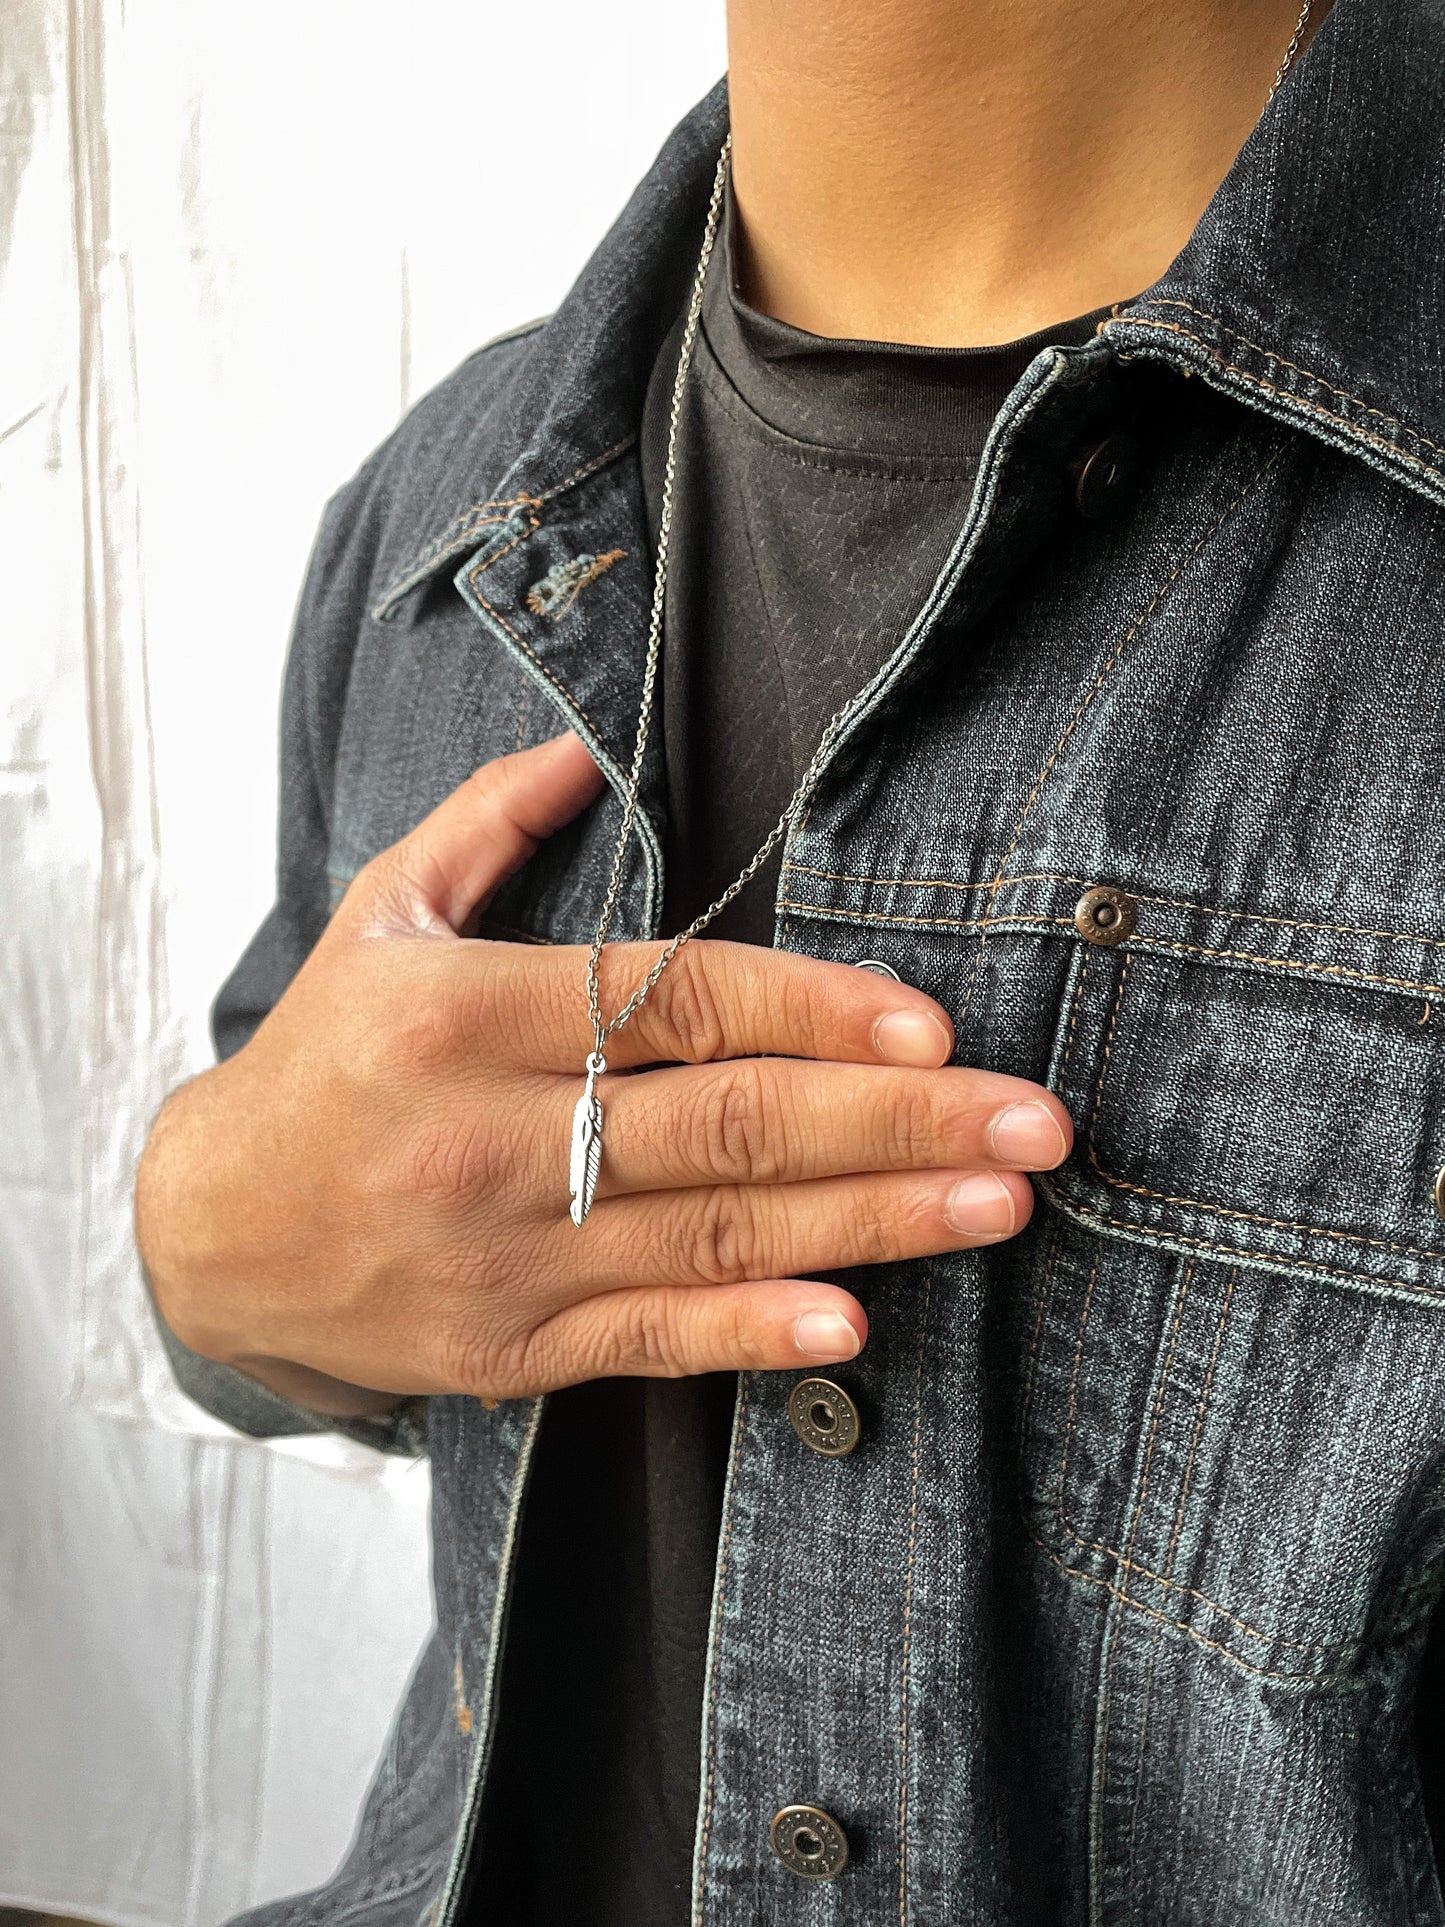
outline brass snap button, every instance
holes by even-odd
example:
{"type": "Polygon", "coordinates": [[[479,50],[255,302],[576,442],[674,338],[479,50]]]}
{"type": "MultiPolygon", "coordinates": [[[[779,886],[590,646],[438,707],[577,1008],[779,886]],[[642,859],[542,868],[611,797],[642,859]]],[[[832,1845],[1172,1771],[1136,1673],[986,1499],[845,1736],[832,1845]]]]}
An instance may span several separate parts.
{"type": "Polygon", "coordinates": [[[896,970],[886,963],[875,959],[858,960],[854,966],[891,979],[896,982],[903,982],[896,970]]]}
{"type": "Polygon", "coordinates": [[[837,1822],[821,1808],[807,1804],[784,1806],[775,1816],[770,1826],[770,1841],[774,1854],[784,1867],[800,1877],[823,1880],[835,1878],[847,1863],[848,1849],[846,1837],[837,1822]]]}
{"type": "Polygon", "coordinates": [[[1436,1178],[1433,1193],[1433,1200],[1435,1211],[1441,1218],[1445,1220],[1445,1167],[1442,1167],[1436,1178]]]}
{"type": "Polygon", "coordinates": [[[1140,447],[1134,436],[1118,431],[1101,441],[1084,455],[1075,472],[1075,499],[1079,513],[1087,521],[1103,521],[1118,511],[1134,492],[1140,466],[1140,447]]]}
{"type": "Polygon", "coordinates": [[[1097,945],[1112,946],[1124,941],[1134,932],[1136,925],[1136,901],[1126,893],[1109,886],[1096,886],[1088,891],[1079,899],[1074,912],[1075,927],[1083,937],[1097,945]]]}
{"type": "Polygon", "coordinates": [[[841,1458],[852,1452],[860,1436],[859,1413],[852,1399],[836,1383],[820,1377],[808,1377],[798,1381],[791,1390],[788,1409],[790,1422],[797,1436],[816,1453],[829,1458],[841,1458]]]}

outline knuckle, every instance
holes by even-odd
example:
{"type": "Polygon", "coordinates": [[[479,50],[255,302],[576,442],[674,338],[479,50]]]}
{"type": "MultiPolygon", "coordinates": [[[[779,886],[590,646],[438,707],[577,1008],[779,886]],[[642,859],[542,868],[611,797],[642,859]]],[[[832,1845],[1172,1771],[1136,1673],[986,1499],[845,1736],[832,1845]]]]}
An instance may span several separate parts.
{"type": "Polygon", "coordinates": [[[922,1223],[924,1214],[916,1202],[890,1193],[884,1189],[871,1187],[860,1192],[851,1209],[839,1213],[837,1220],[841,1254],[839,1262],[843,1267],[883,1262],[893,1258],[909,1246],[909,1227],[922,1223]]]}
{"type": "Polygon", "coordinates": [[[627,1375],[678,1377],[686,1373],[685,1349],[677,1306],[670,1296],[651,1297],[639,1295],[609,1307],[609,1316],[600,1322],[587,1363],[588,1375],[601,1377],[627,1375]]]}
{"type": "Polygon", "coordinates": [[[445,981],[428,982],[425,995],[417,996],[413,984],[399,985],[388,1032],[391,1060],[413,1071],[433,1072],[456,1058],[466,1036],[463,1001],[445,981]]]}
{"type": "Polygon", "coordinates": [[[700,1167],[707,1174],[724,1183],[776,1182],[781,1170],[785,1132],[771,1083],[757,1063],[741,1060],[729,1066],[707,1092],[696,1113],[700,1167]]]}
{"type": "Polygon", "coordinates": [[[756,1222],[744,1190],[725,1184],[702,1193],[683,1213],[682,1235],[683,1259],[689,1275],[708,1284],[729,1284],[747,1280],[756,1259],[759,1243],[756,1222]]]}
{"type": "Polygon", "coordinates": [[[478,1116],[450,1114],[439,1117],[413,1132],[406,1143],[400,1176],[403,1189],[411,1195],[442,1206],[466,1201],[499,1188],[505,1181],[509,1170],[508,1139],[478,1116]]]}
{"type": "Polygon", "coordinates": [[[725,1294],[713,1309],[713,1327],[710,1333],[710,1349],[720,1361],[725,1360],[736,1369],[766,1369],[772,1359],[765,1332],[747,1294],[725,1294]]]}
{"type": "Polygon", "coordinates": [[[934,1093],[919,1079],[904,1077],[895,1085],[883,1110],[883,1152],[889,1164],[900,1170],[929,1164],[935,1155],[940,1135],[940,1121],[934,1093]]]}
{"type": "Polygon", "coordinates": [[[680,1061],[699,1063],[712,1061],[725,1055],[726,1033],[722,1012],[702,951],[687,946],[674,959],[654,990],[652,1002],[657,1034],[668,1053],[680,1061]]]}
{"type": "Polygon", "coordinates": [[[458,1249],[448,1270],[438,1269],[435,1314],[428,1318],[424,1338],[439,1383],[471,1396],[490,1399],[526,1396],[539,1386],[531,1368],[530,1347],[533,1331],[531,1320],[507,1315],[500,1300],[509,1296],[505,1282],[490,1289],[478,1279],[476,1261],[458,1249]]]}

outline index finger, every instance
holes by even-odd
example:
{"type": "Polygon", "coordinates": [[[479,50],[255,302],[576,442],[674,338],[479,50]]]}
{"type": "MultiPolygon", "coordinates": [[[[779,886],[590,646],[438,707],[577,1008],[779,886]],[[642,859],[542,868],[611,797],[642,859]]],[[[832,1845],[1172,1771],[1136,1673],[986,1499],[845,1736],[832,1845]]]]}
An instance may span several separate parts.
{"type": "MultiPolygon", "coordinates": [[[[603,1046],[610,1070],[667,1062],[701,1063],[726,1058],[770,1054],[856,1063],[940,1067],[951,1055],[954,1034],[946,1011],[921,991],[855,966],[749,945],[700,938],[685,945],[674,957],[640,1009],[603,1046]]],[[[570,947],[545,953],[554,1020],[534,1041],[541,1053],[537,1068],[576,1070],[593,1047],[585,996],[586,951],[570,947]]],[[[600,976],[603,1019],[619,1012],[655,963],[666,945],[625,943],[605,948],[600,976]]],[[[531,952],[534,967],[543,960],[531,952]]]]}

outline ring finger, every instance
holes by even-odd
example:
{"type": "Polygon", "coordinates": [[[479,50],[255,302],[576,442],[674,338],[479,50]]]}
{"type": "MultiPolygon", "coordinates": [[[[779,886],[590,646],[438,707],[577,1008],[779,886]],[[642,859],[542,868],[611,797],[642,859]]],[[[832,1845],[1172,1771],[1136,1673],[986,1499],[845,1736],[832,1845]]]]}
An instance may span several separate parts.
{"type": "Polygon", "coordinates": [[[1026,1176],[1013,1172],[952,1171],[855,1174],[780,1185],[723,1185],[615,1198],[597,1203],[580,1234],[563,1223],[553,1235],[577,1241],[571,1248],[574,1281],[587,1293],[652,1283],[728,1284],[911,1259],[1002,1241],[1024,1227],[1033,1207],[1033,1191],[1026,1176]]]}

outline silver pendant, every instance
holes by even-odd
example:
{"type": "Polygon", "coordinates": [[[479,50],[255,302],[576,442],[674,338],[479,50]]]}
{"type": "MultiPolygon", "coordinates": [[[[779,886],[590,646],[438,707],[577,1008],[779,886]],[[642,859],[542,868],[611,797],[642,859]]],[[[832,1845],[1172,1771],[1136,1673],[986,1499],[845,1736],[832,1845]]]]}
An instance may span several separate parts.
{"type": "Polygon", "coordinates": [[[606,1059],[597,1051],[586,1060],[586,1078],[584,1090],[575,1107],[572,1127],[569,1184],[571,1197],[570,1216],[575,1226],[581,1227],[593,1203],[599,1174],[602,1151],[603,1107],[596,1091],[597,1078],[606,1071],[606,1059]]]}

